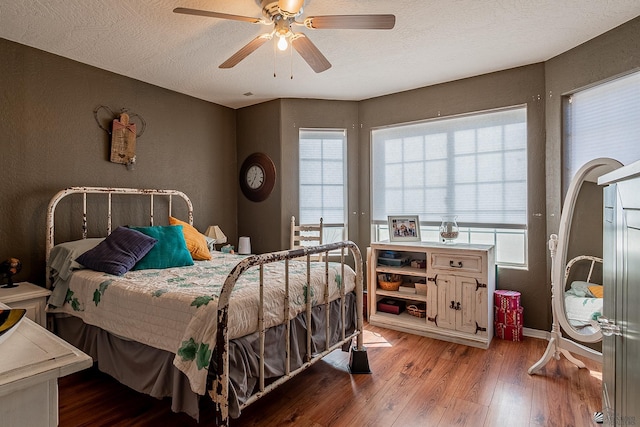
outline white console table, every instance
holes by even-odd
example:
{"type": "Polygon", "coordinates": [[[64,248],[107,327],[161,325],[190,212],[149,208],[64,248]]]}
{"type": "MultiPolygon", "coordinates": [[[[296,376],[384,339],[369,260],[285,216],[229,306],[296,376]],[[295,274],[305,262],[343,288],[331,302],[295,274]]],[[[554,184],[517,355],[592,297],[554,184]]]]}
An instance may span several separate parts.
{"type": "MultiPolygon", "coordinates": [[[[57,379],[92,366],[92,358],[27,318],[24,318],[22,322],[7,340],[0,344],[0,427],[25,426],[58,426],[58,388],[57,379]]],[[[0,308],[4,308],[0,303],[0,308]]]]}

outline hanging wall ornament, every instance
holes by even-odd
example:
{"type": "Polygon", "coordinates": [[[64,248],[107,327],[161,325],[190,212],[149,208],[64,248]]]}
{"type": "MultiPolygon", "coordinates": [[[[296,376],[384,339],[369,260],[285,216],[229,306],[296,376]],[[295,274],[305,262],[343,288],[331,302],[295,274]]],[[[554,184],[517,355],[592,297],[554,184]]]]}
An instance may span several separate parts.
{"type": "Polygon", "coordinates": [[[136,123],[129,123],[129,115],[125,113],[121,113],[119,119],[113,119],[111,139],[111,150],[110,161],[116,163],[124,164],[131,168],[135,163],[136,157],[135,153],[136,143],[136,123]]]}
{"type": "Polygon", "coordinates": [[[136,139],[142,135],[146,126],[144,119],[137,114],[128,114],[126,109],[122,109],[119,117],[113,119],[111,130],[105,128],[101,124],[98,118],[98,111],[105,108],[113,117],[114,113],[107,107],[101,106],[94,109],[94,114],[96,121],[101,128],[111,135],[111,140],[110,161],[112,162],[126,165],[128,170],[133,170],[136,160],[136,139]],[[136,117],[140,120],[142,125],[138,134],[136,123],[132,123],[130,119],[136,117]]]}

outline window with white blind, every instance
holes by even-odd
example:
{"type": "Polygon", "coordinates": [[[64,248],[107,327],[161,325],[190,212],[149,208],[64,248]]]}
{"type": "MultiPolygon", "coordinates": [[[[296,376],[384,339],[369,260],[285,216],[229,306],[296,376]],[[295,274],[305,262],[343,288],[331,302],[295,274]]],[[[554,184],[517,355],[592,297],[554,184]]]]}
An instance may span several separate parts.
{"type": "Polygon", "coordinates": [[[345,239],[347,235],[346,224],[347,189],[346,178],[346,129],[300,129],[299,134],[299,224],[317,224],[322,217],[324,225],[323,243],[337,242],[345,239]]]}
{"type": "Polygon", "coordinates": [[[640,159],[640,71],[635,73],[614,79],[580,91],[564,97],[563,168],[562,172],[563,188],[565,195],[571,180],[580,167],[589,161],[601,157],[613,158],[624,164],[629,164],[640,159]]]}
{"type": "Polygon", "coordinates": [[[385,239],[388,215],[419,215],[423,240],[439,240],[437,229],[444,215],[456,215],[461,232],[458,241],[495,244],[497,262],[506,265],[526,266],[527,192],[527,137],[526,106],[430,120],[372,130],[372,212],[373,240],[385,239]]]}

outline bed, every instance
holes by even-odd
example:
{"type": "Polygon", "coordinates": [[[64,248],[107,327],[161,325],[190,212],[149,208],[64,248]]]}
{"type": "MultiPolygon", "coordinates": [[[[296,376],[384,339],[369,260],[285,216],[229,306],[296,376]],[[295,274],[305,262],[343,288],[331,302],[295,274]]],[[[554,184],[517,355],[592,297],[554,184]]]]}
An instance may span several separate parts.
{"type": "Polygon", "coordinates": [[[603,302],[603,286],[599,284],[592,282],[592,276],[595,268],[598,267],[601,272],[602,258],[593,256],[582,255],[572,258],[567,264],[565,274],[565,283],[570,283],[564,294],[564,306],[567,319],[570,324],[577,331],[582,334],[593,334],[599,329],[597,326],[597,318],[602,316],[603,302]],[[578,280],[580,275],[587,273],[585,280],[578,280]]]}
{"type": "MultiPolygon", "coordinates": [[[[201,409],[209,406],[204,396],[211,397],[218,424],[223,425],[240,415],[242,409],[304,370],[337,348],[351,351],[350,373],[369,373],[369,367],[362,339],[363,297],[362,259],[356,244],[349,241],[250,256],[243,256],[211,251],[205,239],[193,227],[193,205],[184,193],[172,190],[84,187],[72,187],[59,192],[50,200],[47,217],[46,259],[52,292],[47,309],[53,319],[56,333],[93,357],[99,369],[132,388],[159,398],[171,396],[173,410],[185,412],[198,420],[201,409]],[[146,225],[116,226],[115,211],[137,212],[147,210],[146,225]],[[60,228],[72,230],[75,217],[81,225],[81,235],[77,238],[68,230],[69,238],[60,238],[60,228]],[[90,223],[88,215],[103,210],[104,218],[90,223]],[[325,262],[312,262],[310,256],[323,253],[325,262]],[[102,226],[106,229],[99,237],[89,236],[102,226]],[[138,206],[146,197],[150,200],[145,209],[138,206]],[[127,196],[132,196],[131,207],[122,200],[127,196]],[[176,212],[182,210],[185,220],[179,220],[176,212]],[[65,216],[55,214],[62,205],[65,216]],[[159,206],[165,213],[156,215],[159,206]]],[[[128,224],[142,224],[138,221],[127,218],[128,224]]]]}

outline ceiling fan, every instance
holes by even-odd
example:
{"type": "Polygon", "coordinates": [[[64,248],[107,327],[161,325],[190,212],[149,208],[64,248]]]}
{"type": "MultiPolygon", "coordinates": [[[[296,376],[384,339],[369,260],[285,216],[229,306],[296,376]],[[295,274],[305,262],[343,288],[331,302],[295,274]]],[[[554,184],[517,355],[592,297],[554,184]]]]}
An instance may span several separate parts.
{"type": "Polygon", "coordinates": [[[289,43],[295,49],[316,73],[324,72],[331,67],[330,63],[304,33],[296,33],[292,31],[292,26],[302,26],[308,29],[392,29],[395,24],[395,16],[391,14],[343,15],[310,16],[301,21],[296,20],[303,14],[304,0],[255,0],[262,8],[263,18],[258,18],[201,10],[180,7],[173,9],[174,13],[209,17],[247,22],[257,24],[272,25],[273,29],[269,32],[260,35],[248,43],[220,65],[219,68],[232,68],[249,55],[275,36],[278,36],[278,49],[286,50],[289,43]]]}

